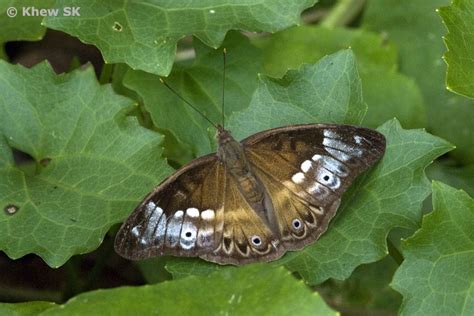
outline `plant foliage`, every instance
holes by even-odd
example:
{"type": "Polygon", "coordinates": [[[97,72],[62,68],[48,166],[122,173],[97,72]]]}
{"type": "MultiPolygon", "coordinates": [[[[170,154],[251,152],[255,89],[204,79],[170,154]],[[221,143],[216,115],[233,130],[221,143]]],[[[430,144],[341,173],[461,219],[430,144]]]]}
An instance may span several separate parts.
{"type": "Polygon", "coordinates": [[[158,314],[229,315],[259,314],[268,315],[335,315],[337,311],[364,314],[375,312],[410,315],[473,315],[474,203],[470,196],[474,191],[474,71],[473,38],[474,4],[472,0],[439,1],[371,0],[362,8],[357,1],[326,1],[314,6],[314,0],[278,1],[104,1],[89,2],[60,0],[41,3],[41,8],[81,7],[80,17],[7,17],[8,9],[40,5],[34,1],[11,1],[0,5],[1,43],[40,40],[48,29],[66,33],[98,48],[106,63],[98,77],[91,65],[56,74],[47,60],[28,68],[7,60],[14,44],[8,43],[0,56],[0,248],[10,267],[21,267],[22,261],[39,256],[47,264],[42,271],[66,270],[65,289],[58,300],[30,293],[27,299],[9,297],[23,291],[0,284],[0,315],[158,314]],[[215,123],[224,123],[237,140],[268,128],[301,123],[334,123],[360,125],[378,129],[387,139],[386,153],[379,163],[359,177],[344,196],[340,207],[328,230],[319,240],[300,251],[290,252],[276,262],[239,267],[215,265],[196,258],[161,257],[134,264],[112,255],[112,241],[117,228],[142,198],[179,166],[216,149],[215,128],[161,84],[159,76],[215,123]],[[106,266],[113,266],[122,278],[120,282],[94,283],[106,266]],[[225,109],[222,109],[223,47],[226,51],[225,109]],[[79,276],[83,265],[94,266],[84,281],[79,276]],[[351,23],[352,28],[340,27],[339,23],[351,23]]]}

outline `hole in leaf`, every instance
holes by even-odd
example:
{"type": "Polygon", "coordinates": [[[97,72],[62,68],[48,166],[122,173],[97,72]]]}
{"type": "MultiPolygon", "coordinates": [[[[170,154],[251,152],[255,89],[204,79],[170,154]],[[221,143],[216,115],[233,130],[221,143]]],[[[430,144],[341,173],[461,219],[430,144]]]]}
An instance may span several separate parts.
{"type": "Polygon", "coordinates": [[[112,27],[115,31],[120,32],[124,29],[123,28],[121,24],[117,22],[114,22],[114,23],[113,27],[112,27]]]}
{"type": "Polygon", "coordinates": [[[17,205],[11,204],[9,204],[5,206],[4,210],[7,215],[13,215],[18,212],[19,208],[17,205]]]}

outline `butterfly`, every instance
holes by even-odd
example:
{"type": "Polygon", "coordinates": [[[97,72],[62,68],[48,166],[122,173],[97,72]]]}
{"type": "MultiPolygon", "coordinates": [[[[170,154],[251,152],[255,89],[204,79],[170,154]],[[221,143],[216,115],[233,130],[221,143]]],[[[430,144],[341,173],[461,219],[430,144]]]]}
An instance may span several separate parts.
{"type": "Polygon", "coordinates": [[[126,259],[139,260],[162,255],[197,257],[216,263],[239,265],[255,262],[268,262],[279,258],[287,251],[299,250],[318,239],[327,229],[339,206],[342,195],[357,176],[375,164],[384,154],[386,143],[384,136],[375,130],[347,125],[319,124],[285,126],[257,133],[238,143],[224,127],[217,126],[218,149],[216,153],[197,158],[178,170],[154,189],[136,208],[120,228],[115,241],[115,251],[126,259]]]}

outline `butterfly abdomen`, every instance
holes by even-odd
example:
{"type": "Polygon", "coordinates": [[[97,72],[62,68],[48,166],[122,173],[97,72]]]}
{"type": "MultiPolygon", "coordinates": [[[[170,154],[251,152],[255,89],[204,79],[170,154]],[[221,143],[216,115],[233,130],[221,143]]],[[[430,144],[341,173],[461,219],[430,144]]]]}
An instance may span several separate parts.
{"type": "Polygon", "coordinates": [[[252,203],[250,204],[257,203],[263,203],[264,194],[260,188],[256,179],[253,175],[249,173],[248,175],[239,177],[237,180],[239,187],[240,190],[243,194],[248,202],[252,203]]]}
{"type": "Polygon", "coordinates": [[[253,172],[244,151],[242,145],[233,138],[228,131],[224,130],[218,132],[218,139],[219,145],[218,152],[218,156],[228,171],[238,184],[238,188],[242,195],[250,206],[263,218],[268,220],[266,215],[265,198],[265,193],[264,188],[258,181],[253,172]]]}

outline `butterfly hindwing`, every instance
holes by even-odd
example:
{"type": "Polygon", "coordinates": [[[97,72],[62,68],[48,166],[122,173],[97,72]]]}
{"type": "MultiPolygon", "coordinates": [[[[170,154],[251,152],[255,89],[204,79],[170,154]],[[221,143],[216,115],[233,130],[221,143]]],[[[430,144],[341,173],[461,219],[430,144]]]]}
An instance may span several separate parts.
{"type": "Polygon", "coordinates": [[[265,222],[250,206],[239,191],[233,178],[228,173],[226,179],[223,219],[221,222],[223,232],[221,241],[216,249],[201,256],[203,258],[210,261],[222,263],[229,263],[237,265],[257,261],[269,261],[282,255],[282,250],[279,244],[277,236],[272,232],[265,222]]]}
{"type": "Polygon", "coordinates": [[[379,133],[373,130],[358,127],[342,125],[300,125],[275,129],[256,134],[242,141],[248,159],[252,166],[255,173],[269,194],[278,223],[283,247],[287,250],[293,250],[300,249],[320,236],[327,228],[329,222],[334,215],[339,205],[341,196],[359,174],[366,170],[382,157],[385,147],[385,138],[379,133]]]}

